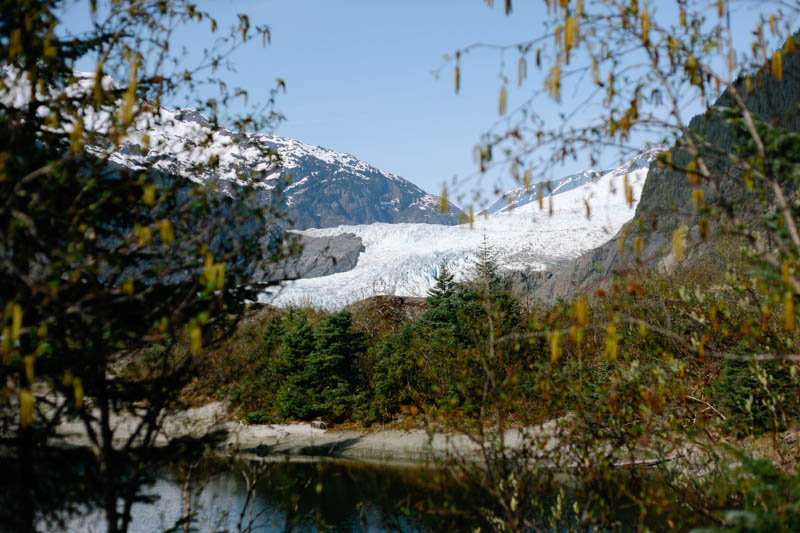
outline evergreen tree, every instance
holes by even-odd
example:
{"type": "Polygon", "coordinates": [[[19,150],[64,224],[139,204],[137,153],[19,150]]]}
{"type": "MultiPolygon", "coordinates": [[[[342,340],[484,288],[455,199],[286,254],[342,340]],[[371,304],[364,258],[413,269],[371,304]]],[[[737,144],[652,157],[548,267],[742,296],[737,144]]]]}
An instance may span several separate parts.
{"type": "Polygon", "coordinates": [[[355,364],[357,354],[364,350],[365,340],[363,334],[352,330],[352,315],[345,311],[330,316],[315,333],[315,349],[309,360],[309,373],[313,375],[313,379],[316,384],[314,400],[319,409],[335,419],[347,418],[351,410],[358,382],[358,376],[355,364]]]}
{"type": "Polygon", "coordinates": [[[308,323],[304,314],[289,318],[290,323],[282,344],[278,351],[278,359],[277,372],[286,378],[277,395],[278,410],[281,415],[289,418],[306,419],[311,415],[313,410],[306,393],[308,385],[307,367],[309,358],[314,348],[314,333],[312,328],[308,323]]]}
{"type": "Polygon", "coordinates": [[[352,316],[347,311],[330,315],[315,332],[302,316],[284,340],[279,352],[279,372],[287,377],[277,396],[279,414],[288,418],[304,420],[325,416],[340,420],[349,416],[358,383],[358,374],[355,364],[357,354],[364,349],[364,335],[352,330],[352,316]]]}
{"type": "Polygon", "coordinates": [[[442,300],[452,296],[455,287],[454,274],[448,270],[446,261],[442,260],[437,268],[436,273],[434,278],[436,282],[434,287],[428,290],[428,296],[427,301],[429,305],[436,306],[442,300]]]}

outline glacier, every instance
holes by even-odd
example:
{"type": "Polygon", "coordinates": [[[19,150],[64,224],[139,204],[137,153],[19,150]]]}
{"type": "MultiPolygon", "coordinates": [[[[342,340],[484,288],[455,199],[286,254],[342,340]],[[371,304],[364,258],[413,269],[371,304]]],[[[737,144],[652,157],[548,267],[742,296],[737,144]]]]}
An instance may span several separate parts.
{"type": "Polygon", "coordinates": [[[541,210],[538,201],[530,201],[519,207],[480,215],[472,223],[453,226],[419,223],[345,225],[329,228],[308,229],[297,233],[317,237],[351,233],[362,239],[365,250],[352,270],[321,277],[287,282],[276,292],[262,294],[260,301],[279,306],[309,306],[330,310],[340,309],[360,299],[378,295],[424,297],[433,285],[438,265],[445,262],[457,281],[469,280],[475,263],[475,258],[485,240],[502,270],[533,271],[548,270],[608,241],[633,217],[651,164],[662,148],[651,148],[617,168],[595,176],[584,184],[563,192],[556,191],[543,199],[541,210]],[[625,195],[626,179],[631,195],[625,195]]]}

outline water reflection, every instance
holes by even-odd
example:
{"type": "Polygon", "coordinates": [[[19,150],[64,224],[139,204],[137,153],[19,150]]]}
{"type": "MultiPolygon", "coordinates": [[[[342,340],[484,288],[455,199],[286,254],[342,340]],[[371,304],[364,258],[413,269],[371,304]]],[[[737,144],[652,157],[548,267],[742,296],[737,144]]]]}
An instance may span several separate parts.
{"type": "MultiPolygon", "coordinates": [[[[263,532],[294,531],[342,531],[365,532],[398,531],[452,531],[470,529],[476,519],[469,510],[476,505],[467,489],[430,471],[419,468],[322,461],[302,462],[281,462],[209,461],[202,464],[176,466],[163,470],[159,478],[146,492],[159,498],[155,504],[134,504],[131,532],[184,530],[181,520],[189,511],[193,519],[192,530],[201,532],[246,530],[263,532]]],[[[67,525],[69,531],[105,531],[102,513],[96,510],[87,515],[73,518],[67,525]]]]}

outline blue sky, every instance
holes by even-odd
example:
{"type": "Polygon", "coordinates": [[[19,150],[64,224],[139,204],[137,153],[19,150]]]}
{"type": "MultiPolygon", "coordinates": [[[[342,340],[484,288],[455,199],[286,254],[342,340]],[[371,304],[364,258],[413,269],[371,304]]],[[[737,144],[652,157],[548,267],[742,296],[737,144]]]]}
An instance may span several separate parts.
{"type": "MultiPolygon", "coordinates": [[[[476,172],[471,153],[481,134],[497,120],[497,94],[502,84],[500,52],[489,50],[474,51],[462,60],[461,93],[454,95],[452,66],[445,67],[438,81],[432,72],[442,65],[442,56],[473,42],[504,44],[523,40],[538,32],[544,11],[544,1],[515,1],[512,16],[506,17],[500,0],[490,9],[483,0],[405,0],[397,2],[366,0],[199,0],[200,6],[214,13],[222,25],[234,24],[238,12],[248,13],[254,24],[269,24],[273,43],[264,49],[258,42],[240,49],[233,58],[237,71],[226,75],[229,85],[247,88],[251,99],[264,98],[278,77],[286,81],[287,91],[279,97],[277,108],[288,118],[274,133],[352,154],[380,168],[400,175],[435,194],[456,175],[462,182],[462,193],[475,187],[490,195],[495,177],[488,177],[481,183],[465,179],[476,172]]],[[[80,1],[66,12],[65,26],[78,29],[87,22],[87,3],[80,1]]],[[[210,40],[203,28],[193,28],[177,36],[194,51],[199,50],[210,40]]],[[[518,90],[512,78],[509,97],[510,108],[526,94],[525,88],[518,90]]],[[[584,160],[554,171],[561,176],[585,167],[584,160]]],[[[508,52],[506,75],[515,76],[516,55],[508,52]]],[[[668,1],[653,2],[667,16],[671,16],[668,1]]],[[[543,111],[557,121],[557,105],[543,111]]],[[[739,17],[752,22],[752,13],[740,10],[739,17]]],[[[533,76],[528,87],[541,87],[541,80],[533,76]]]]}

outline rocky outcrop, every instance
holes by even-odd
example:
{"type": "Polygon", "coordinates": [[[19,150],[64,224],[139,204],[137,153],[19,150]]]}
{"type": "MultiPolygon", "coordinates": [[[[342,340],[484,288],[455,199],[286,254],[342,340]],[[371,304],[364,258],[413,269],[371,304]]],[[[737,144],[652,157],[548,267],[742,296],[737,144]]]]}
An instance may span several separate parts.
{"type": "Polygon", "coordinates": [[[310,278],[319,277],[347,271],[355,267],[360,254],[365,249],[360,238],[351,233],[346,233],[328,237],[313,237],[304,235],[300,236],[301,253],[288,259],[283,271],[278,279],[310,278]]]}
{"type": "MultiPolygon", "coordinates": [[[[692,192],[697,186],[688,181],[684,169],[691,159],[680,139],[671,150],[673,169],[657,160],[652,162],[633,220],[624,226],[610,241],[580,256],[533,290],[537,298],[552,299],[595,290],[609,283],[613,274],[644,267],[671,269],[676,263],[672,250],[672,233],[684,224],[688,229],[687,250],[689,261],[703,261],[714,252],[713,241],[701,239],[698,224],[701,214],[692,206],[692,192]],[[634,260],[634,239],[642,238],[643,246],[638,262],[634,260]],[[625,241],[621,255],[619,240],[625,241]]],[[[738,91],[745,96],[748,109],[768,122],[788,130],[800,131],[800,53],[785,54],[782,80],[774,78],[767,69],[755,74],[756,82],[754,91],[748,95],[743,80],[737,83],[738,91]]],[[[713,186],[703,184],[707,205],[713,205],[723,214],[740,221],[754,220],[763,210],[763,204],[757,193],[748,192],[742,183],[740,171],[724,159],[709,160],[714,180],[713,186]]],[[[726,90],[708,113],[694,117],[688,127],[717,147],[727,151],[740,142],[714,109],[733,106],[732,98],[726,90]]],[[[714,236],[714,226],[709,235],[714,236]]]]}

